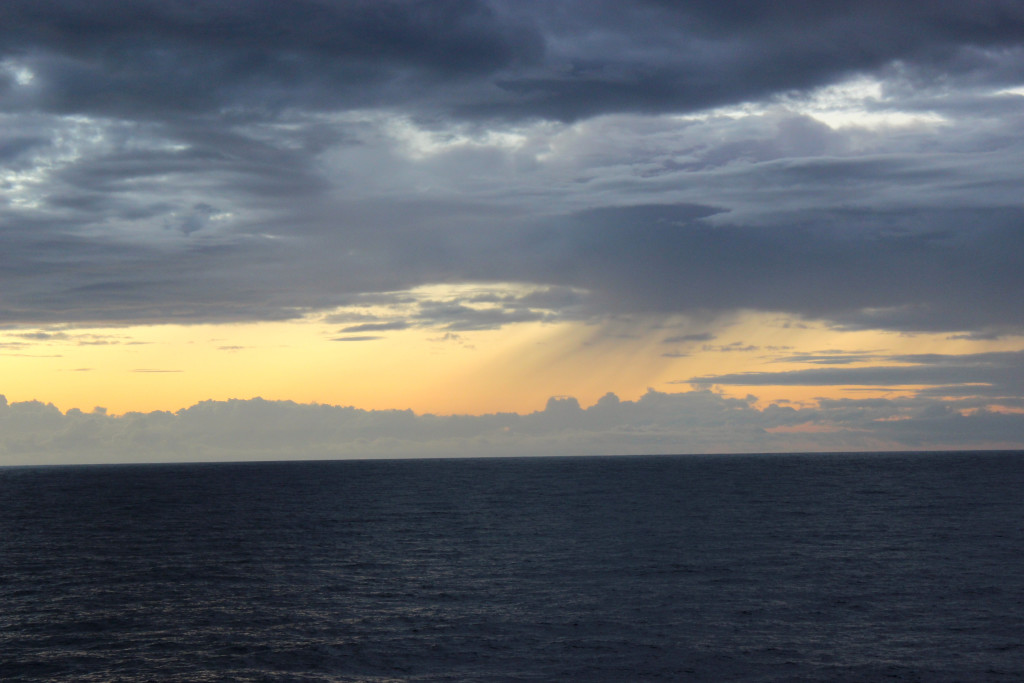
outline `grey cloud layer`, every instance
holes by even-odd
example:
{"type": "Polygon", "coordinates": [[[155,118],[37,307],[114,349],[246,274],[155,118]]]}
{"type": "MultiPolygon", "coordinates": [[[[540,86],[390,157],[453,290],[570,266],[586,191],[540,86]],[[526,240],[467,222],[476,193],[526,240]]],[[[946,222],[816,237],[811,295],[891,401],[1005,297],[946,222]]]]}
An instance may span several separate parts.
{"type": "Polygon", "coordinates": [[[585,410],[572,398],[551,398],[545,409],[528,415],[502,414],[440,417],[403,411],[367,411],[353,408],[261,400],[207,401],[177,412],[131,413],[118,417],[72,410],[65,414],[50,405],[34,402],[9,404],[0,396],[0,465],[300,458],[614,454],[819,451],[950,448],[1024,448],[1024,415],[990,412],[967,401],[959,403],[926,399],[825,401],[815,410],[773,406],[760,411],[746,401],[725,398],[705,391],[669,394],[650,391],[637,401],[621,401],[611,393],[585,410]]]}
{"type": "Polygon", "coordinates": [[[861,367],[825,367],[779,372],[754,372],[689,378],[686,382],[697,385],[784,386],[840,386],[844,385],[889,386],[897,385],[941,387],[940,394],[978,396],[991,400],[1010,399],[1010,405],[1017,405],[1024,394],[1024,351],[956,355],[934,354],[912,354],[870,359],[888,361],[887,365],[873,365],[861,367]]]}
{"type": "Polygon", "coordinates": [[[1020,205],[1023,97],[996,91],[1024,84],[1024,10],[1019,2],[639,2],[510,1],[241,2],[9,0],[0,4],[0,323],[216,321],[288,318],[344,304],[360,296],[443,282],[525,282],[573,295],[541,307],[510,301],[483,311],[453,302],[421,307],[414,321],[373,320],[364,325],[432,324],[464,331],[526,320],[596,317],[625,312],[688,313],[753,309],[789,312],[853,328],[962,331],[992,336],[1024,325],[1024,212],[1020,205]],[[926,123],[898,127],[832,129],[801,110],[813,89],[860,75],[877,79],[882,91],[860,103],[871,114],[921,115],[926,123]],[[766,108],[755,116],[734,117],[707,110],[747,102],[766,108]]]}
{"type": "Polygon", "coordinates": [[[226,107],[362,107],[415,105],[442,113],[570,119],[617,111],[660,112],[690,110],[824,84],[846,73],[877,69],[896,60],[956,73],[981,73],[983,78],[999,78],[1009,67],[985,49],[1019,49],[1024,19],[1020,3],[1002,0],[883,3],[879,2],[641,2],[430,0],[216,2],[173,0],[100,0],[86,4],[62,0],[8,0],[0,9],[5,52],[26,58],[38,74],[37,92],[26,94],[22,106],[51,110],[162,118],[175,113],[216,112],[226,107]]]}

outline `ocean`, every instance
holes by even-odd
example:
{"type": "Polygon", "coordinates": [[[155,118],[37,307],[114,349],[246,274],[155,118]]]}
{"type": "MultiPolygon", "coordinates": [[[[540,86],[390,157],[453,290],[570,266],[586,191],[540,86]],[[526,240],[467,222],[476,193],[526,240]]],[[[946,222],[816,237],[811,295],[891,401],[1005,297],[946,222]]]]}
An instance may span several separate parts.
{"type": "Polygon", "coordinates": [[[0,681],[1024,681],[1024,453],[964,453],[534,458],[83,466],[0,469],[0,681]]]}

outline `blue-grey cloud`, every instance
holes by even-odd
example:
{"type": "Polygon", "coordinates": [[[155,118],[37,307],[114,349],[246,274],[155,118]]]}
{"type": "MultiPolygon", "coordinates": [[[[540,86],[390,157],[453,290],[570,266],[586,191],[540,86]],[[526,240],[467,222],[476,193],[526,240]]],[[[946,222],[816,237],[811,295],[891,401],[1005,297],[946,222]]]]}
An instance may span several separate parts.
{"type": "Polygon", "coordinates": [[[775,405],[760,410],[749,400],[728,399],[707,391],[668,393],[649,391],[636,401],[625,401],[610,393],[586,409],[573,397],[552,397],[543,410],[523,415],[504,413],[475,416],[418,415],[404,410],[376,411],[325,405],[263,400],[206,401],[176,412],[131,413],[111,417],[101,407],[87,414],[79,410],[62,411],[37,401],[9,403],[0,396],[0,465],[141,461],[217,460],[545,455],[819,451],[951,448],[1024,448],[1024,413],[994,413],[972,403],[928,399],[823,401],[819,408],[797,408],[775,405]]]}
{"type": "Polygon", "coordinates": [[[805,363],[815,365],[851,365],[879,359],[879,355],[866,353],[855,352],[851,353],[804,353],[784,356],[774,359],[773,362],[780,363],[805,363]]]}
{"type": "Polygon", "coordinates": [[[391,321],[393,322],[371,323],[367,323],[346,327],[341,330],[342,333],[367,332],[382,331],[390,331],[407,329],[410,325],[404,321],[391,321]]]}
{"type": "Polygon", "coordinates": [[[608,306],[623,310],[648,310],[671,312],[748,308],[792,312],[829,319],[850,327],[920,330],[967,329],[1005,324],[1017,327],[1024,321],[1024,301],[1009,292],[1024,290],[1024,230],[1024,212],[1019,209],[982,210],[941,215],[924,212],[913,220],[921,227],[893,227],[906,219],[900,215],[820,217],[835,228],[811,224],[765,228],[711,224],[689,218],[689,208],[658,207],[661,217],[653,218],[652,207],[637,207],[634,217],[622,207],[609,212],[593,211],[536,237],[546,241],[546,252],[563,256],[561,276],[575,285],[590,288],[608,306]],[[969,231],[959,227],[965,221],[973,221],[969,231]]]}
{"type": "Polygon", "coordinates": [[[905,386],[928,386],[934,388],[933,394],[951,396],[958,395],[983,396],[991,398],[1024,396],[1024,351],[956,355],[936,354],[891,355],[884,360],[901,364],[837,368],[827,367],[775,372],[750,372],[694,377],[678,382],[703,386],[716,385],[764,386],[845,386],[854,385],[884,387],[905,386]]]}
{"type": "Polygon", "coordinates": [[[348,336],[344,336],[333,338],[332,341],[343,342],[356,342],[373,341],[381,339],[383,337],[371,335],[352,335],[348,336]]]}
{"type": "MultiPolygon", "coordinates": [[[[1024,17],[1020,4],[1001,0],[881,2],[611,2],[607,0],[273,1],[254,3],[162,0],[8,0],[0,4],[0,291],[0,324],[207,322],[286,319],[428,284],[476,282],[529,283],[533,300],[423,304],[407,324],[469,331],[525,321],[599,318],[625,313],[714,315],[737,310],[780,311],[851,329],[938,331],[988,338],[1021,330],[1024,245],[1020,196],[1024,17]],[[878,86],[855,105],[882,123],[845,129],[814,118],[806,108],[833,106],[818,89],[860,78],[878,86]],[[727,106],[761,108],[756,117],[715,112],[727,106]]],[[[351,323],[393,325],[392,319],[351,323]]]]}
{"type": "Polygon", "coordinates": [[[695,334],[676,335],[664,339],[662,343],[704,342],[711,341],[716,337],[710,333],[693,333],[695,334]]]}
{"type": "Polygon", "coordinates": [[[731,2],[707,3],[499,0],[383,0],[379,2],[288,0],[248,3],[102,0],[85,5],[67,0],[7,0],[0,9],[3,52],[26,61],[34,73],[31,91],[13,98],[21,107],[130,117],[162,118],[237,110],[253,115],[295,106],[324,109],[408,106],[432,114],[573,119],[607,112],[692,110],[825,84],[841,75],[877,69],[896,62],[928,71],[996,80],[1018,75],[1004,53],[1020,46],[1024,16],[1017,3],[987,0],[964,4],[949,2],[860,3],[779,1],[765,6],[731,2]]]}

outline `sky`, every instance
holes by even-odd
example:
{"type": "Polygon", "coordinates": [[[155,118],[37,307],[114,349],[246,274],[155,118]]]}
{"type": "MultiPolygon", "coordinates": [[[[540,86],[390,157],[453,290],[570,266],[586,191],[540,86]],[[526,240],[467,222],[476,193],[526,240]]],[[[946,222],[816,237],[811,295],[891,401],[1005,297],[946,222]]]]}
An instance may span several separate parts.
{"type": "Polygon", "coordinates": [[[0,395],[0,464],[279,458],[1024,448],[1024,5],[1016,0],[797,1],[659,0],[4,0],[0,5],[0,395]]]}

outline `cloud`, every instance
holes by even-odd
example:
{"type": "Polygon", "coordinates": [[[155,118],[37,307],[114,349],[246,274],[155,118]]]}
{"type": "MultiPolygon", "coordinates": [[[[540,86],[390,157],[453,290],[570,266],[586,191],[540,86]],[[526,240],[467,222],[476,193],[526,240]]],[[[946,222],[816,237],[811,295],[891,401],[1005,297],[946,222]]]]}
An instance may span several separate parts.
{"type": "Polygon", "coordinates": [[[67,1],[9,0],[0,11],[9,63],[7,91],[17,91],[16,79],[31,81],[13,98],[24,107],[125,118],[165,118],[228,111],[273,111],[295,106],[317,110],[403,107],[436,115],[571,120],[612,112],[692,111],[822,85],[852,73],[876,70],[893,63],[1000,83],[1007,77],[1005,51],[1019,47],[1024,15],[1013,3],[985,0],[964,7],[950,2],[906,2],[899,5],[822,3],[809,11],[805,3],[789,0],[740,11],[732,4],[643,2],[629,4],[566,0],[557,2],[456,0],[359,3],[282,0],[229,8],[210,0],[188,3],[106,0],[83,5],[67,1]]]}
{"type": "Polygon", "coordinates": [[[744,345],[743,342],[733,342],[726,345],[710,345],[706,344],[701,347],[702,351],[709,352],[727,353],[736,352],[747,352],[760,350],[761,347],[753,345],[744,345]]]}
{"type": "Polygon", "coordinates": [[[804,363],[816,365],[849,365],[878,359],[883,357],[875,354],[856,352],[849,353],[822,353],[818,354],[806,353],[795,354],[776,358],[771,362],[780,363],[804,363]]]}
{"type": "Polygon", "coordinates": [[[175,413],[157,412],[109,416],[101,408],[88,414],[74,409],[65,413],[38,401],[10,403],[0,398],[0,465],[137,461],[470,456],[820,451],[945,448],[1024,448],[1024,413],[997,413],[971,406],[928,399],[893,401],[883,399],[823,401],[818,408],[798,409],[775,405],[759,410],[748,400],[727,399],[705,390],[671,394],[649,391],[636,401],[622,401],[612,393],[585,409],[572,397],[553,397],[542,410],[525,415],[504,413],[475,416],[416,415],[410,411],[370,411],[353,408],[258,399],[203,402],[175,413]]]}
{"type": "Polygon", "coordinates": [[[488,308],[484,309],[474,308],[460,304],[444,303],[429,303],[420,307],[419,315],[420,319],[449,330],[458,331],[493,329],[509,323],[542,321],[550,318],[544,312],[526,308],[488,308]]]}
{"type": "Polygon", "coordinates": [[[825,387],[859,385],[864,386],[928,386],[937,388],[936,394],[949,395],[960,393],[990,397],[1016,397],[1024,395],[1024,351],[953,355],[941,354],[918,354],[889,356],[883,359],[892,364],[850,368],[816,368],[777,372],[751,372],[693,377],[681,382],[700,386],[723,385],[758,386],[820,386],[825,387]]]}
{"type": "Polygon", "coordinates": [[[342,333],[394,331],[415,328],[426,328],[453,331],[489,330],[515,323],[578,319],[583,316],[585,294],[567,287],[541,287],[511,283],[445,285],[394,293],[379,293],[367,296],[357,296],[347,301],[348,309],[325,316],[324,321],[331,323],[368,321],[342,328],[342,333]],[[357,308],[371,305],[377,314],[362,313],[357,308]]]}
{"type": "Polygon", "coordinates": [[[711,333],[693,333],[695,334],[676,335],[664,339],[662,343],[673,343],[696,342],[705,342],[713,340],[716,337],[711,333]]]}
{"type": "MultiPolygon", "coordinates": [[[[574,276],[571,284],[589,289],[604,305],[617,310],[642,310],[678,313],[747,308],[797,313],[812,318],[824,318],[850,328],[880,328],[913,331],[981,328],[1024,320],[1024,304],[1009,292],[1024,286],[1020,261],[1024,252],[1024,234],[1019,229],[1024,213],[1018,209],[972,211],[969,220],[976,221],[968,234],[957,226],[968,217],[961,214],[929,215],[926,211],[912,219],[921,227],[894,228],[892,223],[907,222],[902,214],[868,216],[849,216],[834,230],[811,225],[760,227],[712,224],[690,218],[690,207],[647,206],[590,212],[547,234],[553,252],[565,254],[563,273],[574,276]]],[[[826,220],[833,224],[842,217],[833,215],[826,220]]]]}
{"type": "Polygon", "coordinates": [[[409,323],[402,321],[392,321],[394,322],[372,323],[366,323],[347,327],[340,330],[344,333],[378,331],[390,331],[408,329],[409,323]]]}
{"type": "MultiPolygon", "coordinates": [[[[808,3],[785,0],[768,4],[501,0],[330,2],[283,0],[230,6],[216,2],[11,0],[0,4],[0,188],[0,323],[12,325],[182,323],[291,319],[334,311],[364,296],[398,297],[421,286],[503,282],[534,288],[516,300],[422,300],[406,324],[467,331],[523,322],[606,319],[621,314],[713,316],[757,309],[823,320],[841,328],[948,332],[980,339],[1020,332],[1024,313],[1018,292],[1024,284],[1020,149],[1024,11],[1007,2],[808,3]]],[[[395,325],[397,320],[339,320],[339,324],[395,325]]]]}
{"type": "Polygon", "coordinates": [[[55,111],[86,111],[127,118],[206,113],[239,106],[282,107],[297,103],[311,107],[392,104],[446,83],[475,78],[532,57],[542,46],[520,22],[505,22],[484,3],[458,0],[438,2],[322,3],[303,0],[226,8],[217,2],[179,3],[103,1],[85,7],[72,2],[23,2],[16,0],[0,9],[0,22],[9,28],[3,42],[32,75],[33,92],[22,95],[28,102],[55,111]]]}

